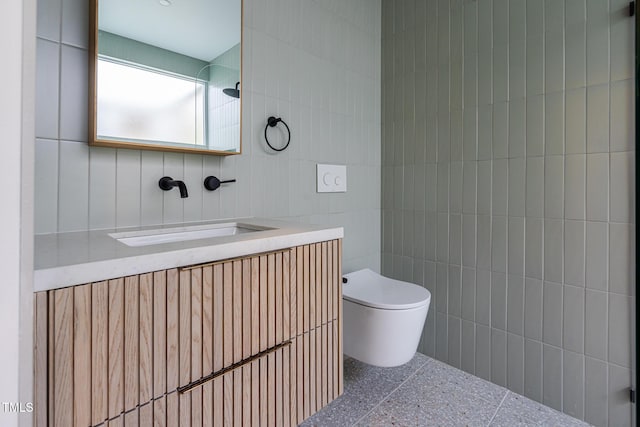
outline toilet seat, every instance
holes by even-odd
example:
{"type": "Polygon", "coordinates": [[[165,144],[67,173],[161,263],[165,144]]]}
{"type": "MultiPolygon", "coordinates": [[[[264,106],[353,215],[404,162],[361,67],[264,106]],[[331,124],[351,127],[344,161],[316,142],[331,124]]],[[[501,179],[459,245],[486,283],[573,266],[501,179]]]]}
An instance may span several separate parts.
{"type": "Polygon", "coordinates": [[[369,307],[373,308],[391,310],[403,310],[421,307],[429,304],[431,296],[428,290],[418,285],[384,277],[376,273],[369,269],[364,269],[345,275],[347,283],[343,284],[343,298],[349,301],[369,307]]]}

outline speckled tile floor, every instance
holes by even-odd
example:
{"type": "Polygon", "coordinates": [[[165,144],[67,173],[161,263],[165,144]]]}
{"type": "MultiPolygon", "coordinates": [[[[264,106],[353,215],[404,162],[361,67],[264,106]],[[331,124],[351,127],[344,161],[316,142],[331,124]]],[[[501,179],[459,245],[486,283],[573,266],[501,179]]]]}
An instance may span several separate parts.
{"type": "Polygon", "coordinates": [[[371,366],[350,358],[344,358],[344,394],[322,410],[304,422],[303,426],[468,426],[555,426],[586,426],[587,424],[491,383],[416,352],[416,356],[408,364],[395,368],[382,368],[371,366]]]}

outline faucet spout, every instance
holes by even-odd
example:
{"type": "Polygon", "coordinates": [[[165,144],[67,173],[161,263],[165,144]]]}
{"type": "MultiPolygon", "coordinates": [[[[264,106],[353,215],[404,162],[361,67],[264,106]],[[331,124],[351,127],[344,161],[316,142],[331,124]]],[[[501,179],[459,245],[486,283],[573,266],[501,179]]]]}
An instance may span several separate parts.
{"type": "Polygon", "coordinates": [[[168,191],[175,187],[179,188],[181,198],[188,198],[188,193],[187,188],[184,182],[180,180],[173,180],[173,178],[165,176],[159,180],[159,186],[163,191],[168,191]]]}

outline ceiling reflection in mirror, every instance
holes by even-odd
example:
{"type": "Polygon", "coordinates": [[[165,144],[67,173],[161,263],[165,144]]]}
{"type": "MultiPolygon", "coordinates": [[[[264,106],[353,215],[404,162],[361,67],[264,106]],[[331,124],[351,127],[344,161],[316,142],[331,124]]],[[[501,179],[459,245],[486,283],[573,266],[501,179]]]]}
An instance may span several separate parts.
{"type": "Polygon", "coordinates": [[[92,128],[92,144],[137,148],[165,149],[172,151],[205,151],[217,154],[236,154],[240,152],[241,36],[241,0],[149,0],[145,1],[115,0],[93,0],[98,3],[94,9],[98,14],[92,22],[98,22],[93,34],[96,43],[93,53],[95,80],[91,104],[94,109],[92,128]]]}

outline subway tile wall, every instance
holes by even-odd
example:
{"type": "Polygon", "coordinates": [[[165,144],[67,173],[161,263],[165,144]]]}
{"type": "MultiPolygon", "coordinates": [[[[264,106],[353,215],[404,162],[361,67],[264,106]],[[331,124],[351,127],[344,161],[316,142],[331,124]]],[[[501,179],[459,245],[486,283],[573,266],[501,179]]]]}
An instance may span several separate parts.
{"type": "Polygon", "coordinates": [[[382,273],[424,285],[434,295],[420,346],[420,351],[598,426],[620,426],[632,423],[627,391],[631,383],[632,311],[634,248],[633,20],[627,16],[627,0],[382,0],[382,273]]]}
{"type": "Polygon", "coordinates": [[[264,216],[345,227],[344,268],[349,271],[366,266],[380,270],[380,205],[381,149],[380,118],[381,8],[379,0],[322,1],[314,0],[244,1],[243,58],[243,155],[222,157],[91,147],[87,146],[87,74],[88,2],[84,0],[38,0],[35,227],[37,233],[45,233],[146,225],[246,216],[264,216]],[[348,165],[348,193],[316,194],[315,163],[335,163],[348,165]],[[276,156],[267,149],[262,136],[269,115],[281,116],[292,130],[292,141],[289,149],[276,156]],[[158,179],[165,175],[186,181],[190,197],[183,200],[174,192],[162,192],[157,185],[158,179]],[[204,190],[202,183],[207,175],[239,180],[212,193],[204,190]]]}

